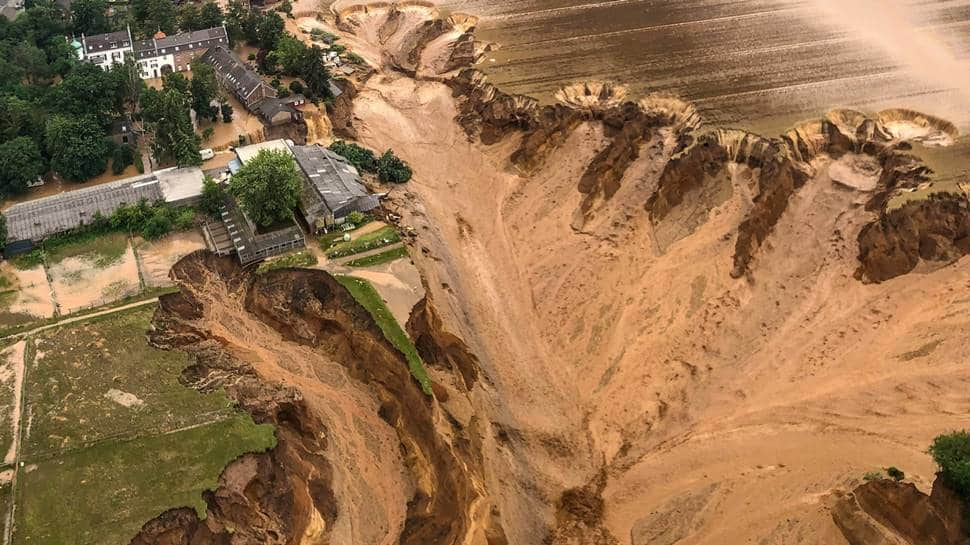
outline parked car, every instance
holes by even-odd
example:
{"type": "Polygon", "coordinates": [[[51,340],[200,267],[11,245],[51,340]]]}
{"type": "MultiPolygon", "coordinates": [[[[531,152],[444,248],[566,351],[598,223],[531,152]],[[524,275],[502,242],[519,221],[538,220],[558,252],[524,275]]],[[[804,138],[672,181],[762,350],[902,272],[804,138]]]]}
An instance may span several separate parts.
{"type": "Polygon", "coordinates": [[[200,155],[203,161],[208,160],[213,158],[214,157],[214,153],[212,149],[208,148],[204,149],[200,149],[200,155]]]}

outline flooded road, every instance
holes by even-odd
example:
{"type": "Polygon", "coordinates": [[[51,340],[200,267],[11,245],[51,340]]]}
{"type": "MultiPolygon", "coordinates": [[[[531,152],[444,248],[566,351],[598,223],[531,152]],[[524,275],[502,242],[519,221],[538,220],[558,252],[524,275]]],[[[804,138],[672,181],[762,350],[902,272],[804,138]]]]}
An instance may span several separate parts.
{"type": "Polygon", "coordinates": [[[571,0],[445,0],[441,7],[481,16],[478,37],[498,43],[501,48],[489,54],[480,66],[503,90],[527,94],[548,101],[559,86],[579,80],[609,80],[630,86],[631,94],[671,92],[695,102],[707,122],[775,135],[799,120],[814,117],[836,106],[872,111],[890,107],[912,108],[947,118],[965,130],[970,127],[970,89],[961,89],[970,34],[970,1],[826,0],[617,0],[602,2],[571,0]]]}

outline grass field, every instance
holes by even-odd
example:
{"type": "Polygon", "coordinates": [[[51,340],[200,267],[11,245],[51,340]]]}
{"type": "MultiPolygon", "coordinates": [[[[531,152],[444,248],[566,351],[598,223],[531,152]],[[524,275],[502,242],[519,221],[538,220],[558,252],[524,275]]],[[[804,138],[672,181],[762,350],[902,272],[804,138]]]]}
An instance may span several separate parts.
{"type": "Polygon", "coordinates": [[[262,274],[274,270],[287,268],[310,267],[317,264],[317,259],[313,254],[306,250],[302,250],[263,262],[257,269],[257,274],[262,274]]]}
{"type": "Polygon", "coordinates": [[[335,276],[336,280],[347,289],[356,300],[368,310],[388,340],[404,355],[408,363],[411,374],[419,383],[423,392],[427,395],[432,395],[431,382],[426,369],[413,343],[395,319],[377,292],[369,282],[349,276],[335,276]]]}
{"type": "Polygon", "coordinates": [[[402,246],[390,250],[350,261],[345,265],[352,267],[369,267],[394,261],[408,256],[408,252],[406,246],[402,246]]]}
{"type": "Polygon", "coordinates": [[[128,238],[126,234],[121,232],[107,233],[100,233],[92,232],[61,239],[53,239],[44,243],[43,247],[15,257],[11,261],[15,266],[21,269],[29,268],[45,263],[49,265],[57,263],[69,257],[89,256],[98,268],[106,267],[119,260],[127,250],[128,238]]]}
{"type": "Polygon", "coordinates": [[[343,257],[385,246],[400,241],[400,237],[393,226],[387,226],[374,231],[360,236],[345,242],[339,242],[328,248],[324,246],[327,257],[334,258],[343,257]]]}
{"type": "Polygon", "coordinates": [[[13,544],[76,544],[125,545],[144,523],[172,507],[192,507],[204,514],[201,492],[214,487],[224,466],[244,452],[263,451],[276,445],[272,426],[254,424],[249,416],[235,408],[223,392],[204,395],[177,382],[180,372],[191,362],[186,354],[150,348],[145,337],[154,309],[153,305],[45,331],[36,336],[25,383],[26,409],[23,422],[30,422],[22,446],[13,544]]]}

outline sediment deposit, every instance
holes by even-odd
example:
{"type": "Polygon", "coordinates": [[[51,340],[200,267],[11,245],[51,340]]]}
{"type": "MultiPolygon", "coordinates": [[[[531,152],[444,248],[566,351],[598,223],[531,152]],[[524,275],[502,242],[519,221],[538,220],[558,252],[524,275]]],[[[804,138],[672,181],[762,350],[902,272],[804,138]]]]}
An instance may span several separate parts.
{"type": "MultiPolygon", "coordinates": [[[[246,373],[224,374],[202,357],[189,383],[237,383],[236,375],[299,400],[298,423],[246,400],[273,396],[228,390],[241,404],[282,428],[277,450],[230,465],[228,477],[250,459],[275,459],[291,484],[317,478],[315,491],[296,502],[298,485],[273,488],[276,502],[249,502],[239,513],[261,512],[289,543],[568,544],[799,544],[920,543],[925,534],[944,544],[964,537],[953,498],[938,484],[926,448],[936,434],[970,426],[969,357],[970,269],[953,264],[969,251],[966,196],[950,194],[887,208],[891,196],[929,184],[935,173],[912,150],[912,133],[940,145],[951,128],[917,112],[865,113],[841,109],[795,125],[777,137],[718,127],[688,101],[669,95],[637,96],[598,81],[563,88],[561,103],[549,104],[498,89],[476,70],[444,61],[484,50],[467,19],[445,16],[426,4],[335,9],[333,28],[378,70],[332,111],[334,127],[376,150],[393,149],[416,168],[414,180],[390,191],[385,204],[399,219],[427,293],[406,325],[434,381],[434,398],[422,395],[403,362],[366,315],[330,277],[319,271],[282,271],[256,278],[229,262],[197,253],[172,270],[183,294],[164,298],[153,339],[196,353],[209,346],[246,373]],[[862,482],[864,473],[892,465],[905,469],[908,483],[862,482]]],[[[205,523],[177,511],[147,525],[143,535],[178,535],[182,528],[220,528],[220,508],[213,502],[205,523]]],[[[226,477],[214,500],[241,489],[226,477]]]]}

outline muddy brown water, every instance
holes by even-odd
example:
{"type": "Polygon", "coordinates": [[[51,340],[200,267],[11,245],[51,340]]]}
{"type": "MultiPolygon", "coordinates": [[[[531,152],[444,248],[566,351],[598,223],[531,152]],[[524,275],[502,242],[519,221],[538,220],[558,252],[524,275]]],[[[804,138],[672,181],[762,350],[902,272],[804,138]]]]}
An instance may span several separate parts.
{"type": "Polygon", "coordinates": [[[505,91],[527,94],[548,102],[558,87],[578,80],[601,79],[628,85],[632,93],[671,92],[695,102],[708,123],[776,135],[795,122],[840,106],[872,111],[890,107],[908,107],[951,119],[965,130],[970,126],[967,92],[955,88],[965,83],[953,75],[964,65],[970,34],[970,1],[864,0],[735,0],[618,0],[599,2],[572,0],[445,0],[440,4],[445,10],[467,12],[481,17],[477,36],[501,45],[479,65],[505,91]]]}

